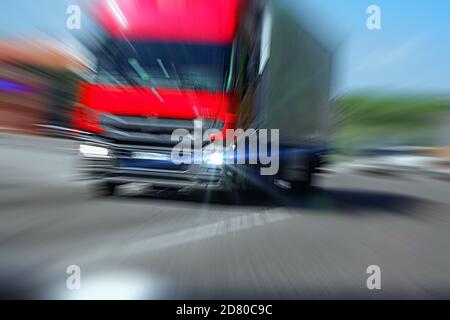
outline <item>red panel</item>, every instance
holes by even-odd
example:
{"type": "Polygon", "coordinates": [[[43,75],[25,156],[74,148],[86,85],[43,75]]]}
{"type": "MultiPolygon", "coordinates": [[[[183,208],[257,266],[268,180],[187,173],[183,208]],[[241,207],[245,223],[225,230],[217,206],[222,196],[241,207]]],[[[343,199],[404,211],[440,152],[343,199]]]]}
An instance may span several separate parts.
{"type": "Polygon", "coordinates": [[[100,114],[105,113],[120,115],[184,119],[219,119],[232,127],[235,121],[236,105],[234,97],[221,93],[223,92],[214,93],[203,91],[180,90],[174,89],[157,89],[156,91],[146,88],[131,87],[107,85],[94,85],[85,83],[81,85],[80,98],[80,103],[83,108],[77,108],[74,114],[74,124],[76,129],[94,132],[99,132],[98,123],[98,118],[100,114]]]}
{"type": "Polygon", "coordinates": [[[171,41],[183,41],[217,43],[231,43],[235,36],[240,7],[242,0],[98,0],[94,13],[98,21],[112,36],[133,39],[146,39],[171,41]]]}

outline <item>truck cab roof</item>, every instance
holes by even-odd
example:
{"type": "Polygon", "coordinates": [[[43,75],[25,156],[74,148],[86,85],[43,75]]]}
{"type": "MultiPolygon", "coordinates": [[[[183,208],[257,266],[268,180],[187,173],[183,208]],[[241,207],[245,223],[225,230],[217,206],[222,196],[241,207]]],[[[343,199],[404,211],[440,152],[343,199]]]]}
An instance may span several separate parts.
{"type": "Polygon", "coordinates": [[[241,5],[246,0],[117,0],[98,0],[93,9],[94,16],[98,23],[113,37],[140,40],[153,40],[181,42],[214,43],[225,44],[232,43],[235,37],[241,5]]]}

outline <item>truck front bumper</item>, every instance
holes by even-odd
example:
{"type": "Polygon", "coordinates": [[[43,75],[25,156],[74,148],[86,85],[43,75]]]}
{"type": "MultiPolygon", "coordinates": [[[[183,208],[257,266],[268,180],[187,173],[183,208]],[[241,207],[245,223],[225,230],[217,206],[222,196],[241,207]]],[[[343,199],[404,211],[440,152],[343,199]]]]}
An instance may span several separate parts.
{"type": "Polygon", "coordinates": [[[136,153],[159,155],[166,157],[170,154],[171,150],[166,148],[151,147],[130,145],[119,145],[98,140],[92,141],[80,142],[80,145],[87,145],[102,150],[107,149],[107,154],[89,155],[79,152],[79,158],[78,169],[84,179],[93,180],[103,180],[118,184],[135,183],[145,183],[155,187],[161,187],[179,189],[194,189],[227,190],[229,189],[227,182],[225,165],[189,164],[175,165],[169,160],[160,161],[144,160],[138,160],[132,159],[131,154],[136,153]]]}

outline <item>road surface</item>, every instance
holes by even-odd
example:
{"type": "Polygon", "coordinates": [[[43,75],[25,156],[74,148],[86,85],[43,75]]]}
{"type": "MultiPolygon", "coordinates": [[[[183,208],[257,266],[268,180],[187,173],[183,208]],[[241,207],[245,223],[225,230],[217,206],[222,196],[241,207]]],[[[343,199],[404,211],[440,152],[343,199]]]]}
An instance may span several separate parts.
{"type": "Polygon", "coordinates": [[[0,298],[113,299],[169,299],[241,298],[310,299],[450,298],[450,183],[414,175],[408,176],[367,176],[348,171],[318,176],[315,192],[309,196],[291,197],[282,192],[273,199],[252,199],[236,204],[225,201],[219,194],[200,193],[178,196],[159,194],[142,195],[131,190],[122,190],[120,195],[109,198],[95,198],[89,191],[89,182],[79,181],[75,168],[75,142],[57,139],[1,135],[0,140],[0,298]],[[381,269],[381,290],[368,290],[367,285],[367,268],[373,264],[381,269]],[[79,266],[81,275],[74,280],[78,272],[67,274],[68,266],[79,266]],[[67,284],[75,284],[81,284],[81,290],[69,290],[67,284]]]}

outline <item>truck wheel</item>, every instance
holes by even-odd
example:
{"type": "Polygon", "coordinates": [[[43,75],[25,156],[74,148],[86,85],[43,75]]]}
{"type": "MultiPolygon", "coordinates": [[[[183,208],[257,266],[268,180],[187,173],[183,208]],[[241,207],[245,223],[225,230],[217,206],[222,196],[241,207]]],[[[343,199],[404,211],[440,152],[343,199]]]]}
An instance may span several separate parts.
{"type": "Polygon", "coordinates": [[[306,193],[312,190],[313,175],[315,168],[314,161],[310,161],[310,162],[305,172],[304,180],[302,181],[293,182],[291,185],[292,185],[292,190],[295,194],[302,193],[306,193]]]}
{"type": "Polygon", "coordinates": [[[105,181],[100,181],[102,182],[98,182],[92,187],[92,192],[95,197],[103,197],[110,196],[114,195],[115,191],[117,185],[111,182],[105,181]]]}

